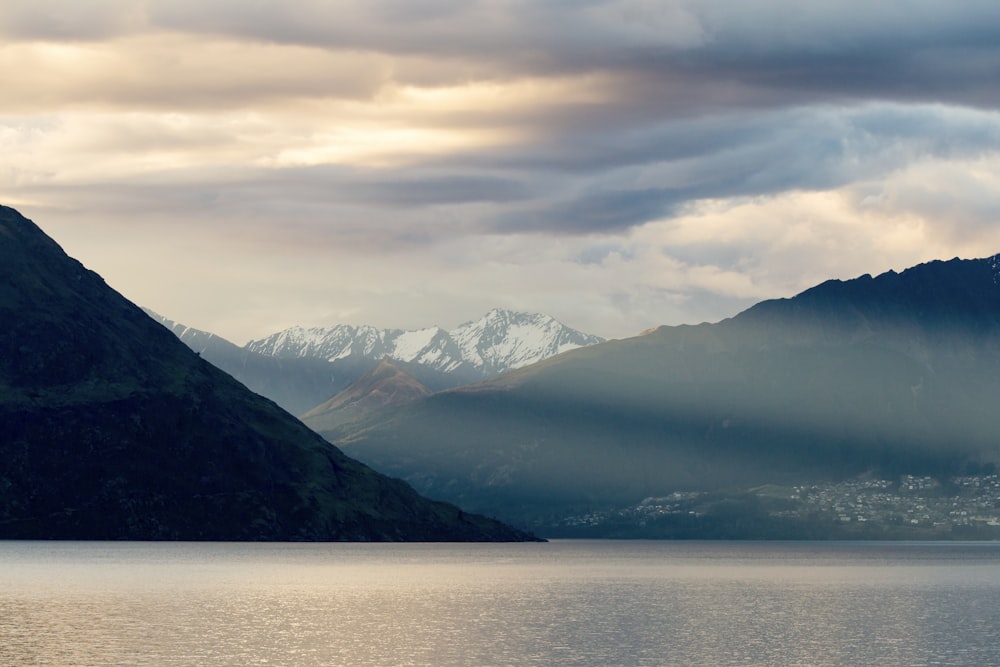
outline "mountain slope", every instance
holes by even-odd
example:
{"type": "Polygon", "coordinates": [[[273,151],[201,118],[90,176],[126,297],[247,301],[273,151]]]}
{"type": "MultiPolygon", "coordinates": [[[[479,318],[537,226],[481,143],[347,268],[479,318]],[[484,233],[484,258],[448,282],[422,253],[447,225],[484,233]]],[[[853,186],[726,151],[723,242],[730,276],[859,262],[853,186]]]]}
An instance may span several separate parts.
{"type": "Polygon", "coordinates": [[[332,362],[317,358],[279,358],[255,353],[214,334],[179,324],[147,309],[147,314],[170,330],[183,342],[203,358],[233,377],[255,392],[272,400],[290,413],[300,415],[342,390],[360,374],[368,371],[369,363],[359,365],[350,361],[332,362]]]}
{"type": "Polygon", "coordinates": [[[429,396],[432,392],[397,363],[385,358],[372,371],[356,381],[346,389],[302,416],[302,421],[315,431],[329,430],[357,420],[377,410],[398,406],[429,396]]]}
{"type": "Polygon", "coordinates": [[[464,540],[523,539],[527,536],[496,522],[421,498],[406,484],[385,477],[342,454],[296,420],[201,359],[167,331],[65,253],[35,225],[10,208],[0,208],[0,382],[0,538],[290,540],[464,540]]]}
{"type": "Polygon", "coordinates": [[[349,429],[325,433],[351,454],[412,482],[421,491],[506,517],[530,522],[589,507],[631,503],[680,490],[717,490],[822,479],[839,479],[868,472],[940,474],[997,459],[995,404],[1000,392],[1000,293],[997,258],[928,263],[900,273],[824,283],[793,298],[763,302],[722,323],[660,328],[640,337],[579,349],[478,385],[438,394],[401,408],[373,415],[349,429]]]}

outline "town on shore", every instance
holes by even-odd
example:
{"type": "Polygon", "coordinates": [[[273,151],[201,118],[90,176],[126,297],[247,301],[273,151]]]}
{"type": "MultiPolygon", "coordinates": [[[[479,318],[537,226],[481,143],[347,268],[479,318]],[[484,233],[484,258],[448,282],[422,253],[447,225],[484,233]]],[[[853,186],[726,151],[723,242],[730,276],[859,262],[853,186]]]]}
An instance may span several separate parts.
{"type": "Polygon", "coordinates": [[[590,511],[565,517],[548,529],[554,537],[603,537],[791,539],[1000,539],[1000,478],[996,473],[940,477],[905,474],[895,479],[868,477],[836,482],[818,482],[788,486],[768,485],[737,493],[679,491],[663,497],[648,498],[632,506],[590,511]]]}

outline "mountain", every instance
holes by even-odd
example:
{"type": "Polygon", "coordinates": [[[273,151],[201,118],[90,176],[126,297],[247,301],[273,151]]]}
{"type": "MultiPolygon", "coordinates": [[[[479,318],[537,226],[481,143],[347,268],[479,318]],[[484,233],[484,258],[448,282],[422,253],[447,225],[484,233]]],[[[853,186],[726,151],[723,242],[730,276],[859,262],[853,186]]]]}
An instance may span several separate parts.
{"type": "Polygon", "coordinates": [[[517,540],[531,537],[495,521],[464,513],[454,506],[425,500],[405,483],[382,476],[328,444],[294,418],[200,358],[166,330],[64,252],[34,224],[9,207],[0,209],[0,382],[0,539],[368,540],[517,540]]]}
{"type": "Polygon", "coordinates": [[[381,361],[374,369],[328,401],[302,415],[302,421],[314,430],[329,430],[357,420],[377,410],[405,404],[430,395],[432,392],[398,364],[387,358],[381,361]]]}
{"type": "Polygon", "coordinates": [[[344,325],[327,328],[293,327],[240,347],[216,335],[181,325],[148,310],[148,314],[165,326],[201,356],[237,379],[253,391],[271,399],[293,414],[302,415],[326,402],[374,369],[384,359],[390,359],[417,382],[434,392],[476,382],[574,348],[602,342],[601,338],[575,331],[544,315],[519,313],[496,309],[477,321],[465,323],[449,333],[437,327],[413,331],[344,325]]]}
{"type": "Polygon", "coordinates": [[[325,432],[327,437],[356,457],[413,483],[422,492],[534,526],[541,532],[569,516],[584,516],[596,508],[619,507],[677,493],[731,493],[770,484],[787,485],[877,475],[897,480],[901,474],[945,476],[985,468],[998,460],[996,405],[1000,384],[1000,258],[930,262],[905,271],[823,283],[792,298],[765,301],[728,320],[712,324],[658,328],[641,336],[578,349],[480,384],[436,394],[404,406],[375,413],[350,426],[325,432]]]}
{"type": "Polygon", "coordinates": [[[454,382],[451,386],[474,380],[479,380],[532,364],[565,351],[602,342],[601,338],[576,331],[545,315],[520,313],[495,308],[479,320],[463,324],[450,332],[436,327],[419,330],[379,329],[368,326],[339,325],[331,328],[309,328],[295,327],[247,344],[247,349],[260,354],[284,359],[313,357],[333,361],[351,358],[362,358],[376,361],[387,358],[462,378],[464,382],[454,382]]]}
{"type": "Polygon", "coordinates": [[[146,314],[170,330],[183,342],[203,358],[233,377],[255,392],[272,400],[285,410],[295,415],[301,415],[346,387],[356,378],[369,370],[370,364],[366,361],[360,364],[352,360],[342,360],[336,363],[312,357],[294,358],[279,358],[256,353],[214,334],[182,325],[147,309],[146,314]]]}
{"type": "Polygon", "coordinates": [[[495,308],[477,321],[468,322],[449,332],[448,336],[460,350],[462,359],[487,376],[495,376],[530,365],[567,351],[603,342],[602,338],[577,331],[565,326],[548,315],[520,313],[495,308]]]}

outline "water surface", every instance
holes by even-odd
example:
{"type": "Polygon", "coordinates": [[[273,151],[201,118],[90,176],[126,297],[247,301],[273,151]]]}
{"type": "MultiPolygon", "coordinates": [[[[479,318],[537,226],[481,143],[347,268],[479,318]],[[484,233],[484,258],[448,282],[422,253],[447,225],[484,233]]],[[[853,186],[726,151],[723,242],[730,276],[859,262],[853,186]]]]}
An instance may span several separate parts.
{"type": "Polygon", "coordinates": [[[510,666],[809,665],[999,665],[1000,653],[1000,545],[993,543],[782,543],[558,541],[546,544],[445,545],[0,542],[0,665],[422,665],[440,667],[510,666]]]}

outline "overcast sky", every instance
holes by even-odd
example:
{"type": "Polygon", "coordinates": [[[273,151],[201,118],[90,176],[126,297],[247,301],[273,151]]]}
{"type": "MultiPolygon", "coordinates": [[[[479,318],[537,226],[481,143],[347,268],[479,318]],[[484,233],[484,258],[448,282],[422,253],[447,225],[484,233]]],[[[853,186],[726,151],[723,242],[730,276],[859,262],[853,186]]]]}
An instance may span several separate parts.
{"type": "Polygon", "coordinates": [[[988,256],[1000,252],[1000,8],[995,0],[900,1],[702,0],[4,0],[0,7],[0,203],[16,207],[128,298],[173,319],[242,343],[292,325],[370,324],[386,327],[456,326],[497,306],[551,314],[572,327],[610,337],[630,336],[655,325],[716,321],[764,298],[788,296],[828,278],[875,274],[937,258],[988,256]]]}

